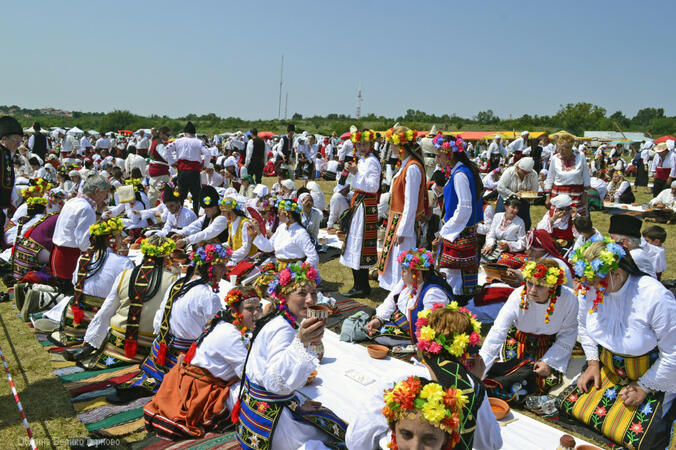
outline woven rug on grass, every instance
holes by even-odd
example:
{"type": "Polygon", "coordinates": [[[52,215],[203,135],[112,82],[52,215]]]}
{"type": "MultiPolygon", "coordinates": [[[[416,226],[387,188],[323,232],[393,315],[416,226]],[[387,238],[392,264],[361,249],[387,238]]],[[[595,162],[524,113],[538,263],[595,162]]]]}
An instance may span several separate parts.
{"type": "Polygon", "coordinates": [[[142,441],[130,445],[131,450],[209,450],[213,449],[226,450],[233,450],[241,448],[234,432],[224,434],[208,433],[202,439],[179,441],[177,442],[159,438],[154,435],[142,441]]]}
{"type": "Polygon", "coordinates": [[[358,312],[363,311],[370,315],[374,314],[374,309],[364,305],[353,299],[343,297],[338,294],[333,294],[336,298],[336,302],[333,314],[327,319],[327,328],[331,329],[337,326],[339,327],[345,319],[358,312]]]}

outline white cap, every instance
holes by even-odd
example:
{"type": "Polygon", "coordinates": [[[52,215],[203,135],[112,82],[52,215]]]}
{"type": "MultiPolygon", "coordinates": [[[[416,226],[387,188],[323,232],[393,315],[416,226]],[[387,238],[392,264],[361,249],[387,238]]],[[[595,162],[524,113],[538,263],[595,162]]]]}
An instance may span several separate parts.
{"type": "Polygon", "coordinates": [[[303,192],[298,198],[298,204],[300,204],[305,198],[310,197],[311,197],[309,193],[307,192],[303,192]]]}
{"type": "Polygon", "coordinates": [[[529,132],[527,131],[522,131],[521,134],[521,136],[525,136],[529,135],[529,132]]]}
{"type": "Polygon", "coordinates": [[[496,136],[495,134],[495,139],[500,140],[502,139],[502,135],[498,134],[496,136]]]}
{"type": "Polygon", "coordinates": [[[204,166],[205,169],[213,169],[214,167],[214,166],[211,162],[207,162],[204,166]]]}
{"type": "Polygon", "coordinates": [[[563,195],[558,195],[555,197],[551,199],[551,203],[554,208],[559,209],[568,207],[572,205],[572,200],[570,196],[566,194],[561,194],[563,195]]]}
{"type": "Polygon", "coordinates": [[[290,179],[284,179],[286,180],[282,180],[281,185],[287,189],[292,191],[295,190],[296,190],[296,185],[294,181],[290,179]]]}
{"type": "Polygon", "coordinates": [[[71,177],[76,176],[81,177],[81,174],[76,170],[72,170],[68,173],[69,177],[71,177]]]}
{"type": "Polygon", "coordinates": [[[262,184],[257,184],[253,191],[253,193],[258,197],[264,197],[268,195],[269,191],[267,186],[262,184]]]}
{"type": "Polygon", "coordinates": [[[237,165],[237,161],[235,157],[231,156],[224,161],[224,168],[231,167],[236,167],[237,165]]]}
{"type": "Polygon", "coordinates": [[[309,181],[306,186],[310,191],[319,193],[321,190],[320,186],[314,181],[309,181]]]}
{"type": "Polygon", "coordinates": [[[676,188],[676,180],[671,183],[671,187],[672,189],[676,188]]]}
{"type": "Polygon", "coordinates": [[[675,147],[675,141],[673,140],[669,139],[665,141],[667,142],[666,143],[667,147],[670,151],[673,151],[675,147]]]}
{"type": "Polygon", "coordinates": [[[529,157],[525,157],[520,159],[517,163],[517,167],[525,171],[532,171],[534,167],[534,162],[533,158],[529,157]]]}

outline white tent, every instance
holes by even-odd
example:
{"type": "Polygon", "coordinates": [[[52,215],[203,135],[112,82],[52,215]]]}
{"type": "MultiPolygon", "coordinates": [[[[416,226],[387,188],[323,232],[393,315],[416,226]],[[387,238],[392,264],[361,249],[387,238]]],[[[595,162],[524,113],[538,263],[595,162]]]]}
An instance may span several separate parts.
{"type": "Polygon", "coordinates": [[[89,130],[89,134],[93,136],[98,136],[101,134],[98,131],[94,130],[89,130]]]}
{"type": "Polygon", "coordinates": [[[69,129],[67,133],[68,134],[74,134],[72,135],[78,134],[82,134],[84,133],[83,130],[82,130],[77,127],[72,127],[74,128],[69,129]]]}

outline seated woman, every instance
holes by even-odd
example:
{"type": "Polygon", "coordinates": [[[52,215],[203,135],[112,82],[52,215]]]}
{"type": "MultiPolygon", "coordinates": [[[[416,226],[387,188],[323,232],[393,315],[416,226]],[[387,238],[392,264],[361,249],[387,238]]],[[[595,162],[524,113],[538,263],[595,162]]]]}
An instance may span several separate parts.
{"type": "Polygon", "coordinates": [[[81,341],[89,324],[102,305],[119,274],[126,269],[133,268],[133,263],[129,258],[117,254],[116,249],[120,243],[120,233],[123,228],[122,219],[112,218],[89,227],[91,245],[85,253],[79,257],[73,276],[74,295],[61,310],[61,330],[64,336],[59,336],[61,341],[71,345],[81,341]]]}
{"type": "Polygon", "coordinates": [[[228,221],[228,244],[233,251],[228,265],[236,265],[247,257],[255,255],[259,251],[256,243],[262,239],[268,240],[258,234],[258,224],[248,219],[243,211],[243,205],[234,198],[223,198],[220,203],[221,212],[228,221]]]}
{"type": "Polygon", "coordinates": [[[320,279],[317,270],[309,263],[294,263],[284,268],[268,286],[268,292],[276,301],[277,311],[267,316],[258,324],[249,351],[240,389],[239,400],[233,411],[233,418],[237,417],[237,437],[244,450],[258,448],[281,449],[296,449],[312,440],[326,440],[330,436],[339,441],[344,440],[345,424],[327,410],[318,408],[316,401],[302,406],[294,391],[303,387],[319,363],[313,344],[321,342],[326,322],[315,317],[308,317],[308,308],[316,304],[317,298],[316,286],[320,279]],[[322,425],[329,429],[324,432],[319,429],[322,425]]]}
{"type": "Polygon", "coordinates": [[[255,330],[255,323],[260,313],[260,299],[252,288],[231,289],[225,298],[228,308],[219,312],[212,321],[210,326],[193,345],[195,349],[192,360],[187,353],[182,362],[174,366],[166,375],[158,391],[152,399],[143,409],[147,431],[153,431],[159,436],[171,439],[200,438],[207,432],[213,431],[217,432],[230,424],[230,417],[239,389],[239,378],[243,371],[248,347],[247,332],[255,330]]]}
{"type": "Polygon", "coordinates": [[[227,219],[221,215],[218,192],[211,186],[204,186],[201,190],[201,198],[200,205],[204,210],[204,214],[172,236],[175,241],[178,248],[184,248],[188,245],[200,245],[201,243],[213,241],[219,243],[224,243],[227,239],[227,219]]]}
{"type": "Polygon", "coordinates": [[[640,449],[674,448],[673,433],[669,436],[675,414],[673,401],[676,396],[676,334],[673,327],[676,322],[676,301],[671,293],[658,281],[639,272],[628,251],[607,237],[603,241],[586,243],[572,258],[576,274],[580,281],[580,304],[578,318],[580,340],[587,359],[587,366],[577,380],[562,395],[561,412],[582,422],[621,446],[640,449]]]}
{"type": "Polygon", "coordinates": [[[444,278],[436,273],[433,268],[434,260],[432,253],[421,248],[402,252],[397,259],[398,263],[402,266],[402,278],[382,303],[376,309],[375,317],[366,325],[366,332],[380,344],[389,346],[415,344],[414,330],[411,325],[416,323],[419,312],[425,309],[429,309],[435,304],[447,305],[453,297],[452,290],[444,278]]]}
{"type": "MultiPolygon", "coordinates": [[[[421,312],[416,325],[416,335],[419,339],[418,348],[422,351],[424,367],[416,366],[411,367],[411,373],[433,380],[452,398],[456,399],[458,419],[455,423],[452,443],[456,448],[469,450],[473,448],[490,450],[500,448],[502,444],[500,428],[492,411],[487,396],[480,379],[485,368],[477,354],[481,341],[479,333],[481,325],[467,309],[458,307],[456,301],[444,306],[438,304],[421,312]]],[[[346,442],[348,448],[370,449],[379,448],[388,432],[388,424],[380,413],[383,409],[381,390],[377,386],[368,390],[377,393],[378,397],[369,396],[362,399],[364,412],[347,427],[346,442]]],[[[392,380],[383,380],[384,386],[391,386],[392,380]]],[[[386,408],[391,407],[390,400],[386,399],[386,408]]],[[[397,445],[403,444],[397,436],[397,445]]]]}
{"type": "Polygon", "coordinates": [[[302,209],[301,214],[302,223],[308,232],[313,242],[317,245],[320,226],[323,217],[322,211],[314,207],[314,199],[310,193],[305,192],[299,196],[298,202],[302,209]]]}
{"type": "Polygon", "coordinates": [[[166,293],[153,321],[154,330],[157,337],[154,341],[149,355],[140,366],[140,372],[129,382],[116,386],[117,393],[107,398],[111,403],[123,403],[127,401],[156,393],[165,375],[176,363],[180,355],[186,352],[199,337],[207,324],[221,308],[221,302],[217,294],[219,283],[226,271],[226,264],[232,251],[226,246],[208,244],[198,248],[190,254],[191,266],[185,276],[176,281],[166,293]]]}
{"type": "Polygon", "coordinates": [[[486,238],[486,242],[482,250],[482,262],[496,262],[504,252],[515,253],[525,251],[526,235],[524,220],[517,216],[521,199],[515,196],[511,196],[504,203],[506,212],[496,213],[492,220],[491,226],[486,238]]]}
{"type": "Polygon", "coordinates": [[[142,180],[142,176],[138,168],[133,168],[137,178],[132,175],[132,178],[125,180],[125,185],[134,187],[134,199],[132,202],[120,203],[117,193],[114,195],[116,206],[110,208],[104,213],[104,217],[117,217],[124,213],[126,217],[124,220],[125,228],[129,236],[130,241],[134,242],[141,237],[143,232],[148,226],[148,219],[138,214],[133,211],[142,211],[149,208],[149,201],[147,196],[143,189],[142,180]]]}
{"type": "Polygon", "coordinates": [[[266,237],[270,238],[276,230],[279,224],[279,218],[277,214],[277,200],[275,196],[265,196],[258,199],[255,206],[257,211],[261,214],[265,222],[266,230],[266,237]]]}
{"type": "Polygon", "coordinates": [[[547,211],[538,224],[536,229],[544,230],[551,235],[553,239],[559,248],[566,248],[573,244],[574,238],[572,219],[572,208],[571,210],[572,201],[571,197],[566,194],[562,194],[551,199],[551,208],[547,211]]]}
{"type": "Polygon", "coordinates": [[[524,285],[514,290],[500,311],[479,353],[487,368],[484,382],[490,395],[509,401],[523,402],[525,394],[543,395],[562,381],[577,337],[577,318],[578,302],[574,291],[564,285],[566,281],[564,272],[554,260],[545,258],[536,261],[529,261],[522,270],[524,285]]]}
{"type": "Polygon", "coordinates": [[[611,181],[608,186],[607,197],[608,200],[615,203],[630,204],[636,201],[630,183],[624,179],[624,174],[620,171],[614,171],[611,181]]]}
{"type": "Polygon", "coordinates": [[[83,346],[64,352],[65,359],[80,361],[91,358],[87,365],[91,367],[98,365],[101,369],[128,364],[139,364],[148,356],[155,336],[153,329],[153,320],[167,291],[176,280],[176,276],[171,270],[169,257],[176,248],[172,240],[155,235],[143,240],[140,246],[141,252],[144,256],[140,264],[132,269],[123,270],[115,280],[105,300],[87,328],[83,346]]]}

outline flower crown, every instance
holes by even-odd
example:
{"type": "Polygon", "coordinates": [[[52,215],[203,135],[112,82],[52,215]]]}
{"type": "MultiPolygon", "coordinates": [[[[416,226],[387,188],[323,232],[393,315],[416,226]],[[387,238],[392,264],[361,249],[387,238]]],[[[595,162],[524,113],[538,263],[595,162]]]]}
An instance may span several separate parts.
{"type": "Polygon", "coordinates": [[[119,234],[123,230],[124,226],[122,218],[112,218],[90,226],[89,231],[90,235],[96,236],[111,235],[119,234]]]}
{"type": "Polygon", "coordinates": [[[412,270],[428,270],[434,265],[434,257],[432,253],[423,248],[417,248],[404,251],[397,257],[397,262],[403,266],[412,270]]]}
{"type": "Polygon", "coordinates": [[[51,190],[49,193],[49,199],[52,200],[58,200],[63,199],[66,197],[66,193],[60,190],[51,190]]]}
{"type": "Polygon", "coordinates": [[[176,248],[175,242],[171,239],[166,238],[162,244],[156,245],[150,244],[148,239],[143,239],[140,245],[140,249],[143,254],[150,257],[166,257],[170,255],[176,248]]]}
{"type": "Polygon", "coordinates": [[[292,291],[298,285],[307,282],[313,282],[318,285],[321,280],[319,273],[311,264],[303,262],[304,263],[295,262],[287,266],[279,272],[276,278],[269,283],[268,288],[268,294],[273,297],[279,297],[279,294],[286,294],[292,291]]]}
{"type": "MultiPolygon", "coordinates": [[[[32,194],[42,195],[45,190],[45,187],[40,185],[33,185],[21,190],[21,195],[25,198],[32,194]]],[[[51,188],[51,185],[47,184],[48,188],[47,189],[51,188]]]]}
{"type": "Polygon", "coordinates": [[[26,199],[26,202],[28,206],[41,205],[46,205],[48,200],[46,198],[42,197],[30,197],[26,199]]]}
{"type": "Polygon", "coordinates": [[[222,263],[228,260],[234,251],[228,245],[214,244],[207,244],[206,246],[200,247],[190,253],[189,258],[192,266],[200,266],[205,264],[212,265],[222,263]]]}
{"type": "Polygon", "coordinates": [[[356,132],[351,134],[350,138],[353,143],[355,143],[363,141],[367,142],[374,141],[375,139],[375,132],[372,130],[365,130],[361,132],[356,132]]]}
{"type": "Polygon", "coordinates": [[[564,285],[567,281],[564,270],[559,267],[548,267],[542,264],[539,264],[535,261],[528,261],[522,269],[522,274],[524,279],[536,284],[549,287],[555,287],[560,285],[564,285]]]}
{"type": "Polygon", "coordinates": [[[466,307],[459,307],[457,301],[453,301],[445,306],[439,303],[435,303],[431,309],[426,309],[418,313],[418,319],[416,323],[416,329],[417,347],[422,351],[433,354],[439,354],[443,348],[450,354],[458,358],[464,363],[470,354],[467,351],[468,346],[476,347],[481,344],[481,335],[480,337],[481,324],[471,312],[466,307]],[[431,312],[441,308],[443,308],[464,313],[469,317],[473,330],[472,334],[462,333],[454,333],[452,341],[443,334],[437,334],[435,330],[429,326],[429,316],[431,312]]]}
{"type": "Polygon", "coordinates": [[[295,212],[299,214],[303,211],[301,209],[296,201],[290,200],[281,199],[277,201],[276,207],[280,210],[287,212],[295,212]]]}
{"type": "Polygon", "coordinates": [[[219,202],[222,211],[223,210],[237,210],[241,212],[242,208],[238,201],[232,198],[224,198],[219,202]]]}
{"type": "Polygon", "coordinates": [[[256,203],[256,208],[261,212],[270,210],[275,209],[277,201],[276,197],[272,196],[268,197],[259,198],[256,203]]]}
{"type": "Polygon", "coordinates": [[[259,300],[259,298],[255,291],[247,292],[249,293],[245,294],[239,289],[235,288],[230,290],[226,296],[225,300],[226,304],[230,307],[240,303],[244,303],[256,300],[259,300]]]}
{"type": "Polygon", "coordinates": [[[455,141],[451,141],[444,139],[444,134],[438,134],[433,140],[434,147],[438,150],[444,153],[448,153],[463,152],[465,147],[464,142],[460,137],[455,138],[455,141]]]}
{"type": "Polygon", "coordinates": [[[403,131],[395,133],[393,128],[386,131],[385,136],[386,140],[391,143],[395,145],[402,145],[409,142],[413,142],[417,134],[416,130],[411,130],[403,131]]]}
{"type": "Polygon", "coordinates": [[[125,180],[125,185],[129,185],[133,186],[135,191],[138,191],[139,186],[142,184],[142,179],[129,179],[125,180]]]}
{"type": "Polygon", "coordinates": [[[393,430],[391,448],[398,449],[394,436],[394,426],[396,422],[420,411],[424,419],[432,425],[441,429],[450,435],[449,449],[453,447],[460,439],[459,431],[461,424],[463,407],[468,403],[468,398],[461,390],[451,387],[445,390],[440,384],[412,376],[407,379],[396,383],[393,388],[386,390],[384,395],[385,407],[381,410],[388,422],[389,427],[393,430]]]}
{"type": "Polygon", "coordinates": [[[607,234],[603,239],[593,237],[580,248],[576,250],[571,259],[576,277],[578,278],[578,284],[576,288],[576,294],[580,290],[585,297],[590,286],[596,281],[600,281],[593,304],[589,311],[590,314],[596,311],[599,303],[603,303],[603,296],[608,284],[607,278],[609,271],[619,268],[619,262],[626,254],[625,249],[610,238],[607,234]],[[603,242],[605,245],[605,249],[601,251],[599,256],[590,262],[584,258],[584,254],[587,250],[594,242],[603,242]]]}

